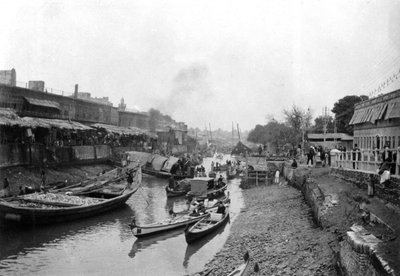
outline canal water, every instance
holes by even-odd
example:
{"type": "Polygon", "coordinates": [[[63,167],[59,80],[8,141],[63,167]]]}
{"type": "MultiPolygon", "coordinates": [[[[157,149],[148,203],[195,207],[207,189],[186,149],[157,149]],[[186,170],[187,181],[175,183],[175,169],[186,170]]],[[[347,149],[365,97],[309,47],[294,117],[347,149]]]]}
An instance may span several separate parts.
{"type": "MultiPolygon", "coordinates": [[[[168,180],[161,179],[144,175],[141,188],[128,200],[125,207],[90,218],[54,225],[18,228],[0,227],[0,275],[153,275],[184,275],[201,271],[204,266],[222,247],[228,236],[231,225],[239,213],[243,205],[243,201],[238,178],[228,182],[228,189],[232,201],[230,211],[231,219],[229,223],[211,235],[192,245],[187,245],[182,229],[177,230],[146,238],[138,239],[132,235],[129,224],[134,216],[139,224],[148,223],[162,220],[168,217],[168,211],[172,208],[176,212],[186,208],[185,198],[167,199],[165,190],[168,180]]],[[[205,158],[204,163],[206,169],[210,167],[211,158],[205,158]]]]}

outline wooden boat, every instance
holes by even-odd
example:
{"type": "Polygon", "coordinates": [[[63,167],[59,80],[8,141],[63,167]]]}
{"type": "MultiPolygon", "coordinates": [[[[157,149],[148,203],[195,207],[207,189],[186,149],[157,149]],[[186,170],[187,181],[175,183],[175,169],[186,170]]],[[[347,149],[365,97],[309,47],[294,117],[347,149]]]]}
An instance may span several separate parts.
{"type": "Polygon", "coordinates": [[[212,199],[220,197],[224,195],[227,188],[227,184],[226,183],[222,183],[221,187],[216,187],[215,181],[214,178],[202,177],[198,177],[200,178],[195,178],[190,180],[191,186],[191,190],[185,195],[189,198],[197,197],[198,198],[208,199],[212,199]]]}
{"type": "Polygon", "coordinates": [[[174,188],[169,187],[169,185],[167,185],[165,189],[166,189],[167,196],[168,198],[182,196],[186,195],[190,190],[190,180],[188,179],[184,179],[177,182],[174,183],[176,183],[174,187],[174,188]]]}
{"type": "Polygon", "coordinates": [[[207,216],[203,218],[196,223],[192,226],[186,227],[185,232],[185,238],[187,243],[191,243],[201,238],[214,231],[226,223],[229,219],[229,207],[226,207],[225,214],[220,214],[212,212],[207,216]]]}
{"type": "Polygon", "coordinates": [[[179,158],[171,156],[169,158],[156,154],[151,157],[151,160],[142,166],[143,173],[161,178],[169,178],[173,175],[175,179],[194,178],[194,169],[192,166],[188,166],[187,171],[181,171],[177,169],[179,158]]]}
{"type": "Polygon", "coordinates": [[[93,190],[89,190],[85,192],[85,196],[72,195],[70,191],[66,194],[58,193],[38,193],[26,195],[0,200],[0,219],[21,224],[47,224],[61,222],[78,219],[91,216],[120,207],[137,191],[141,183],[141,171],[139,166],[135,173],[133,184],[128,184],[125,180],[119,179],[118,183],[114,183],[115,187],[113,187],[113,183],[108,183],[108,185],[97,187],[93,190]]]}
{"type": "Polygon", "coordinates": [[[137,237],[142,237],[155,234],[166,231],[193,224],[206,216],[208,214],[197,215],[199,216],[194,216],[190,214],[185,214],[160,222],[150,223],[152,224],[140,225],[136,224],[135,217],[130,224],[130,227],[133,233],[137,237]]]}
{"type": "Polygon", "coordinates": [[[241,276],[246,275],[249,271],[250,257],[248,252],[246,252],[243,257],[244,261],[244,263],[239,266],[232,271],[232,272],[227,275],[229,276],[241,276]]]}

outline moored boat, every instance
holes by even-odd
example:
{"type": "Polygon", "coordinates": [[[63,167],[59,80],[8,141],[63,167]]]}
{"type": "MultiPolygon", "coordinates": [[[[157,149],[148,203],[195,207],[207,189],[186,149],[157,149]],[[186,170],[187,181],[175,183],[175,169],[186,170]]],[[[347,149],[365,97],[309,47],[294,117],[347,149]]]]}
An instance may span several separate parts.
{"type": "Polygon", "coordinates": [[[98,187],[94,190],[90,190],[82,196],[71,195],[71,191],[66,194],[58,193],[37,193],[19,196],[0,200],[0,219],[20,224],[47,224],[68,221],[96,215],[100,213],[120,207],[137,191],[141,183],[141,172],[140,167],[138,167],[132,180],[132,183],[127,183],[125,180],[119,179],[119,183],[110,183],[107,185],[98,187]]]}
{"type": "Polygon", "coordinates": [[[190,181],[189,179],[185,179],[178,181],[177,181],[174,179],[170,179],[171,183],[172,181],[174,182],[165,187],[167,195],[168,198],[182,196],[186,195],[190,190],[190,181]]]}
{"type": "Polygon", "coordinates": [[[214,178],[204,177],[198,177],[200,178],[195,178],[190,180],[191,188],[189,192],[185,195],[189,198],[197,197],[198,198],[208,199],[212,199],[220,197],[224,195],[227,188],[227,184],[223,182],[221,183],[215,183],[215,182],[214,178]]]}
{"type": "Polygon", "coordinates": [[[244,261],[244,263],[239,266],[232,271],[232,272],[227,275],[229,276],[241,276],[246,275],[249,271],[250,257],[249,252],[246,252],[243,257],[244,261]]]}
{"type": "Polygon", "coordinates": [[[161,222],[157,222],[149,224],[143,225],[137,225],[135,217],[130,224],[130,227],[133,233],[137,237],[142,237],[166,231],[193,224],[206,216],[208,214],[197,215],[199,216],[194,216],[190,214],[187,214],[169,219],[161,222]]]}
{"type": "Polygon", "coordinates": [[[214,231],[225,224],[229,219],[229,207],[226,207],[224,214],[213,212],[209,213],[209,215],[196,222],[193,226],[189,226],[185,228],[185,236],[186,242],[190,244],[199,239],[214,231]]]}

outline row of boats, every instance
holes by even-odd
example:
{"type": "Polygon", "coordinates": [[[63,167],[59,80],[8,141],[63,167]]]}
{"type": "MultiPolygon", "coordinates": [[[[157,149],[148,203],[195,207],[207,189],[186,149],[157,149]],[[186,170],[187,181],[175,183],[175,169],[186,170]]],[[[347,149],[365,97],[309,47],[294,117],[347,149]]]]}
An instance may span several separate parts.
{"type": "MultiPolygon", "coordinates": [[[[122,206],[140,187],[142,179],[142,171],[146,164],[131,161],[127,163],[125,167],[119,167],[87,180],[68,186],[56,186],[46,192],[23,195],[0,199],[0,220],[25,225],[48,224],[68,221],[92,216],[122,206]]],[[[199,203],[204,209],[200,210],[199,206],[192,205],[187,211],[176,213],[171,210],[171,217],[164,221],[144,225],[140,225],[134,218],[129,225],[134,235],[138,238],[154,235],[181,227],[184,231],[186,242],[190,244],[213,232],[227,223],[230,218],[230,200],[226,182],[216,182],[213,177],[200,177],[196,178],[186,178],[177,182],[172,189],[168,184],[166,191],[168,197],[185,196],[193,202],[199,203]]]]}

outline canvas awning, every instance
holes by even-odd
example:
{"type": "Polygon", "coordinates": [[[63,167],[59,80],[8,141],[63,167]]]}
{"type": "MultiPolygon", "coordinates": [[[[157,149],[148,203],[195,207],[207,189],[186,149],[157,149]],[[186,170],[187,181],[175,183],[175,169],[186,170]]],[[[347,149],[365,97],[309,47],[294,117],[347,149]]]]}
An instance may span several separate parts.
{"type": "Polygon", "coordinates": [[[59,111],[60,107],[60,104],[56,102],[48,100],[35,99],[35,98],[28,97],[24,97],[27,102],[32,105],[43,107],[58,109],[59,111]]]}
{"type": "Polygon", "coordinates": [[[374,124],[377,120],[386,119],[386,116],[384,119],[383,116],[389,105],[388,103],[380,103],[372,106],[362,108],[355,110],[351,120],[350,120],[349,124],[352,125],[370,122],[374,124]]]}
{"type": "Polygon", "coordinates": [[[398,101],[396,102],[394,101],[389,103],[385,118],[385,120],[396,118],[400,118],[400,102],[398,101]]]}
{"type": "Polygon", "coordinates": [[[170,156],[166,162],[164,164],[163,168],[161,170],[166,172],[170,172],[172,168],[172,166],[178,162],[179,158],[172,156],[170,156]]]}
{"type": "Polygon", "coordinates": [[[163,168],[164,164],[167,160],[168,158],[165,157],[157,154],[155,154],[151,162],[152,166],[155,170],[159,171],[163,168]]]}

